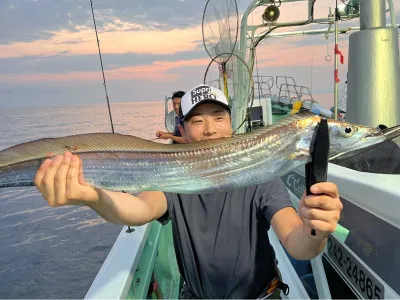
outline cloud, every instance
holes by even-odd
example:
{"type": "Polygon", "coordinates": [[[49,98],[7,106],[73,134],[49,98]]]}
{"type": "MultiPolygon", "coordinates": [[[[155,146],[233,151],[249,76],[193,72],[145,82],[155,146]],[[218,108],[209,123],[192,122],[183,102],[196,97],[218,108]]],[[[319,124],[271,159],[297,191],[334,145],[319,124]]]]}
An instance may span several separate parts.
{"type": "MultiPolygon", "coordinates": [[[[3,74],[12,73],[58,73],[92,71],[100,71],[100,65],[98,53],[94,53],[96,54],[69,56],[60,55],[44,57],[40,56],[34,56],[7,58],[0,59],[0,69],[3,74]]],[[[187,60],[205,57],[207,56],[203,48],[196,51],[181,52],[169,55],[159,54],[140,54],[132,53],[110,54],[102,54],[103,66],[105,70],[115,69],[121,67],[133,66],[150,64],[154,61],[169,60],[167,61],[182,60],[187,60]]]]}
{"type": "MultiPolygon", "coordinates": [[[[158,0],[150,1],[161,5],[154,7],[150,5],[144,6],[144,1],[137,1],[135,11],[125,2],[114,4],[103,1],[95,1],[96,13],[99,25],[99,36],[102,53],[107,54],[135,53],[144,54],[169,54],[195,50],[202,46],[201,16],[202,12],[197,1],[188,1],[182,2],[158,0]],[[173,7],[179,7],[179,11],[187,9],[186,13],[179,14],[169,12],[173,7]],[[187,22],[195,16],[197,18],[195,22],[187,22]],[[185,27],[179,26],[186,19],[185,27]],[[131,12],[131,17],[126,16],[131,12]],[[193,12],[189,15],[187,11],[193,12]]],[[[67,5],[60,6],[54,5],[46,6],[46,11],[59,11],[63,7],[64,13],[59,16],[60,20],[59,25],[55,29],[47,23],[54,24],[47,18],[42,16],[46,30],[36,30],[40,33],[35,40],[31,41],[16,42],[0,45],[0,58],[6,58],[32,56],[45,56],[62,55],[66,56],[96,54],[97,50],[95,35],[88,8],[84,9],[80,3],[74,0],[67,5]]],[[[290,21],[298,21],[307,18],[307,6],[303,3],[283,3],[282,8],[281,22],[290,21]]],[[[249,22],[259,23],[264,7],[259,7],[251,15],[249,22]]],[[[40,15],[39,8],[44,8],[43,3],[39,1],[32,5],[31,1],[25,5],[32,8],[35,16],[40,15]]],[[[321,13],[327,9],[317,7],[315,11],[321,13]]],[[[298,29],[297,27],[283,29],[283,31],[298,29]]],[[[24,7],[19,4],[18,8],[24,7]]]]}
{"type": "MultiPolygon", "coordinates": [[[[104,98],[97,46],[89,1],[75,0],[61,1],[1,0],[0,8],[0,101],[37,104],[44,103],[94,102],[104,98]]],[[[203,48],[201,24],[203,10],[206,1],[190,0],[135,0],[133,5],[132,0],[93,0],[108,89],[111,98],[125,101],[149,99],[163,99],[164,91],[189,88],[201,81],[206,67],[210,60],[203,48]]],[[[298,84],[308,85],[312,68],[314,92],[322,95],[332,91],[333,81],[333,61],[325,61],[327,47],[323,35],[292,38],[271,38],[262,43],[257,50],[258,67],[261,74],[292,76],[300,80],[298,84]]],[[[282,3],[280,22],[289,22],[303,20],[307,17],[307,2],[282,3]]],[[[317,0],[315,10],[315,18],[324,18],[328,15],[329,6],[334,7],[335,0],[317,0]]],[[[345,53],[345,65],[340,66],[340,74],[343,79],[347,68],[347,34],[340,38],[340,49],[345,53]]],[[[284,28],[274,32],[327,28],[327,24],[310,25],[284,28]]],[[[260,23],[263,7],[259,7],[249,18],[249,22],[260,23]]],[[[329,41],[329,53],[333,60],[333,35],[329,41]]],[[[250,1],[238,1],[242,13],[250,1]]],[[[358,25],[357,21],[343,22],[341,26],[358,25]]],[[[395,0],[396,11],[399,11],[399,0],[395,0]]]]}
{"type": "MultiPolygon", "coordinates": [[[[173,29],[169,31],[150,30],[134,31],[107,31],[99,34],[100,44],[102,53],[110,53],[117,54],[134,52],[140,54],[168,54],[196,50],[202,40],[201,27],[193,27],[184,29],[173,29]]],[[[85,55],[98,53],[94,30],[86,26],[76,26],[74,31],[65,29],[51,32],[51,38],[46,40],[43,39],[30,42],[16,42],[9,45],[0,45],[0,58],[6,58],[32,56],[74,55],[85,55]]],[[[108,26],[118,25],[127,28],[134,28],[138,25],[123,22],[118,19],[108,26]]]]}
{"type": "MultiPolygon", "coordinates": [[[[106,80],[131,80],[136,79],[152,81],[173,81],[183,77],[179,70],[181,67],[195,67],[202,66],[206,67],[210,60],[207,58],[199,58],[201,59],[170,61],[156,61],[150,64],[126,67],[122,67],[105,71],[106,80]],[[171,71],[176,70],[175,73],[171,71]]],[[[45,81],[49,82],[54,81],[99,81],[103,79],[100,71],[93,72],[78,72],[56,73],[45,73],[23,74],[0,74],[0,80],[4,82],[41,82],[45,81]]]]}
{"type": "MultiPolygon", "coordinates": [[[[51,32],[63,30],[69,30],[73,31],[76,26],[88,26],[93,25],[90,1],[74,0],[63,1],[1,0],[0,5],[0,44],[9,44],[13,42],[29,42],[40,39],[47,39],[51,37],[51,32]]],[[[170,30],[174,28],[184,28],[200,24],[204,5],[203,1],[187,0],[183,2],[176,0],[135,0],[134,4],[129,0],[110,1],[100,0],[93,0],[94,11],[99,31],[108,30],[110,21],[118,19],[125,23],[130,23],[149,28],[155,28],[159,30],[170,30]]]]}

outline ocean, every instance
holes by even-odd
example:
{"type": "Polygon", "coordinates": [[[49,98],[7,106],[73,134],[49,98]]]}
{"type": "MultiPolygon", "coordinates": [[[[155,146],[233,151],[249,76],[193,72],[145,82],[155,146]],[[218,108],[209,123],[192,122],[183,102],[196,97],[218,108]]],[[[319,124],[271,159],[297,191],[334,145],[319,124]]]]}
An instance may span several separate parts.
{"type": "MultiPolygon", "coordinates": [[[[106,222],[88,207],[69,206],[50,208],[35,187],[0,189],[0,298],[78,299],[84,297],[123,226],[106,222]]],[[[19,143],[46,137],[54,137],[93,132],[112,132],[106,103],[74,106],[29,108],[1,108],[0,113],[0,150],[19,143]]],[[[134,135],[147,139],[154,139],[156,130],[164,128],[164,102],[138,102],[136,103],[119,103],[111,104],[111,108],[115,132],[134,135]]]]}

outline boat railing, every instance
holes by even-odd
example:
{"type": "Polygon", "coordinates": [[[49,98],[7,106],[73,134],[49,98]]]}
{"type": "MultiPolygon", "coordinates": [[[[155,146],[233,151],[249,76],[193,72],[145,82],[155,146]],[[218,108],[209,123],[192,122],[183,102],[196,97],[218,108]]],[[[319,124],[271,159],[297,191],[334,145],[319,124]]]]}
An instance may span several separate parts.
{"type": "Polygon", "coordinates": [[[149,234],[150,228],[149,224],[144,224],[146,225],[135,227],[130,229],[126,226],[123,227],[117,239],[91,285],[84,299],[123,299],[127,297],[128,293],[145,245],[149,234]]]}
{"type": "Polygon", "coordinates": [[[286,85],[290,84],[293,85],[297,85],[294,78],[291,76],[276,76],[275,83],[276,81],[276,87],[280,87],[282,84],[286,84],[286,85]]]}
{"type": "Polygon", "coordinates": [[[257,98],[263,98],[267,96],[272,96],[272,89],[274,85],[274,78],[273,76],[255,75],[257,76],[253,76],[254,82],[254,96],[257,98]]]}
{"type": "Polygon", "coordinates": [[[314,101],[313,97],[308,87],[298,85],[294,84],[282,83],[279,87],[279,94],[278,103],[281,98],[287,98],[291,99],[296,98],[299,100],[306,100],[302,97],[304,97],[308,100],[314,101]]]}
{"type": "Polygon", "coordinates": [[[254,96],[256,99],[277,96],[278,101],[285,99],[285,100],[289,99],[291,103],[297,100],[301,100],[303,102],[310,102],[312,107],[312,104],[317,103],[314,99],[310,90],[308,87],[297,84],[294,78],[290,76],[276,76],[275,78],[272,76],[258,75],[253,76],[254,80],[254,96]],[[273,91],[275,86],[277,90],[273,91]]]}

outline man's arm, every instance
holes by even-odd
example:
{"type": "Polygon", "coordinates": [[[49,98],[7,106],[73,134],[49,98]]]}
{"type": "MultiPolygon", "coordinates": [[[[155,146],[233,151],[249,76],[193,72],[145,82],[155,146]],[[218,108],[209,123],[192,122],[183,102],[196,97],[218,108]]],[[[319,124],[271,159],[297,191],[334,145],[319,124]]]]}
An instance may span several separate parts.
{"type": "Polygon", "coordinates": [[[321,252],[325,245],[326,241],[326,237],[312,237],[306,230],[304,225],[294,209],[290,207],[286,207],[277,212],[273,217],[271,221],[272,226],[286,250],[287,250],[293,258],[300,260],[307,260],[315,257],[321,252]]]}
{"type": "Polygon", "coordinates": [[[172,140],[178,143],[187,143],[187,142],[183,137],[177,136],[173,136],[172,134],[171,138],[172,140]]]}
{"type": "Polygon", "coordinates": [[[85,205],[93,209],[106,220],[115,223],[130,225],[142,225],[163,216],[167,209],[167,201],[164,193],[153,191],[143,192],[136,197],[132,195],[120,192],[113,192],[91,187],[84,179],[82,168],[82,163],[79,157],[67,151],[64,155],[59,155],[53,159],[46,159],[39,168],[35,176],[35,184],[36,186],[50,206],[55,207],[66,205],[85,205]]]}
{"type": "Polygon", "coordinates": [[[337,223],[340,217],[340,213],[343,207],[340,201],[336,185],[327,182],[314,185],[310,190],[314,193],[319,193],[324,195],[315,195],[301,198],[298,214],[293,208],[287,207],[282,209],[275,213],[271,220],[271,224],[285,248],[293,257],[299,260],[307,260],[315,257],[321,252],[325,245],[329,234],[335,231],[337,223]],[[315,237],[310,234],[311,229],[315,229],[317,233],[315,237]]]}
{"type": "Polygon", "coordinates": [[[173,134],[167,133],[169,134],[164,134],[159,137],[162,139],[171,139],[176,142],[179,143],[187,143],[187,142],[184,138],[179,136],[174,136],[173,134]]]}
{"type": "Polygon", "coordinates": [[[158,130],[155,135],[160,138],[162,135],[166,134],[170,134],[170,132],[166,131],[158,130]]]}
{"type": "Polygon", "coordinates": [[[126,193],[116,192],[112,192],[100,189],[96,189],[98,196],[98,200],[87,204],[87,205],[94,210],[107,221],[118,224],[121,224],[133,226],[139,226],[159,218],[164,215],[167,210],[167,201],[164,193],[155,191],[143,192],[136,197],[126,193]]]}

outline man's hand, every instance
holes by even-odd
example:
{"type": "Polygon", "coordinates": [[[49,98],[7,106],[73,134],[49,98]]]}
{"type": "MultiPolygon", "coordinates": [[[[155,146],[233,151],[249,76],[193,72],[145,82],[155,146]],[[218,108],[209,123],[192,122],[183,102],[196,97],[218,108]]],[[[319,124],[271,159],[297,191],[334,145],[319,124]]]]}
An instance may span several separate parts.
{"type": "Polygon", "coordinates": [[[169,132],[165,132],[165,131],[158,130],[156,133],[156,137],[161,138],[161,136],[167,134],[171,134],[169,132]]]}
{"type": "Polygon", "coordinates": [[[305,229],[311,233],[311,229],[315,229],[317,233],[316,237],[326,237],[331,233],[335,231],[338,222],[340,218],[340,214],[343,208],[343,206],[339,198],[339,193],[336,185],[329,182],[317,183],[311,187],[311,192],[315,195],[303,196],[299,205],[298,213],[304,225],[305,229]]]}
{"type": "Polygon", "coordinates": [[[59,155],[52,159],[46,159],[37,171],[34,181],[36,186],[50,206],[55,207],[65,205],[80,205],[98,201],[98,196],[96,190],[90,187],[86,182],[83,176],[82,167],[82,163],[79,157],[69,152],[65,152],[65,155],[59,155]]]}
{"type": "Polygon", "coordinates": [[[172,139],[172,137],[173,135],[169,133],[165,133],[161,135],[160,134],[159,138],[164,139],[172,139]]]}

